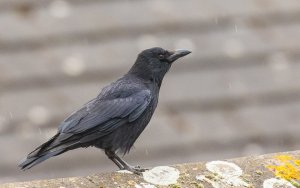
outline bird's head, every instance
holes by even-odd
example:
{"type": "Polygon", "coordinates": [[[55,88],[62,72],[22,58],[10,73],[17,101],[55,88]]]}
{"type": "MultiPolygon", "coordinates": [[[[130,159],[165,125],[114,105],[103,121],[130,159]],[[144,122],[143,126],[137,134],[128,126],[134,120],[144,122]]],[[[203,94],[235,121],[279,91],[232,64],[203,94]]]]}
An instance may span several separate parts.
{"type": "Polygon", "coordinates": [[[184,50],[180,50],[170,51],[163,49],[159,47],[155,47],[153,48],[147,49],[143,51],[139,54],[135,63],[129,72],[142,77],[145,79],[156,79],[161,82],[163,78],[166,73],[170,68],[173,62],[177,61],[176,60],[189,54],[192,51],[184,50]]]}

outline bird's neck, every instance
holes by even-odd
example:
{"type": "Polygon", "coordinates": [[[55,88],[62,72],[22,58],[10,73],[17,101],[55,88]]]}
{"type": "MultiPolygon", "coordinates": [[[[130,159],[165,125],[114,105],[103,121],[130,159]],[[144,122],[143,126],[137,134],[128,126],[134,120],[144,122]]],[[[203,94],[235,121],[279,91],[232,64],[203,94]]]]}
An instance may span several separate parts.
{"type": "Polygon", "coordinates": [[[128,74],[135,76],[147,83],[155,83],[159,88],[168,69],[165,70],[163,69],[156,70],[146,66],[145,65],[144,63],[140,63],[139,61],[143,61],[146,62],[146,60],[142,58],[144,57],[139,57],[136,62],[129,71],[128,74]]]}
{"type": "Polygon", "coordinates": [[[164,76],[152,74],[153,73],[149,74],[145,74],[145,71],[142,75],[139,71],[131,71],[127,74],[133,76],[139,79],[140,80],[142,80],[145,84],[156,85],[159,89],[162,83],[163,79],[164,76]]]}

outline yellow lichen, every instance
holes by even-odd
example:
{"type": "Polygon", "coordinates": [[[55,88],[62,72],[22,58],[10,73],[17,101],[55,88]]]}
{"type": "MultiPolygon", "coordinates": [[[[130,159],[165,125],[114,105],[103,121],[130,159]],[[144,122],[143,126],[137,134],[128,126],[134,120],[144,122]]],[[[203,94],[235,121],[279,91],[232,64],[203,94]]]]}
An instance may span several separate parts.
{"type": "Polygon", "coordinates": [[[279,155],[274,158],[282,162],[290,161],[294,159],[294,157],[289,155],[279,155]]]}
{"type": "Polygon", "coordinates": [[[295,165],[297,165],[299,168],[300,166],[300,160],[296,160],[294,161],[295,165]]]}
{"type": "Polygon", "coordinates": [[[278,160],[280,164],[276,165],[268,165],[267,168],[268,168],[274,172],[275,176],[281,178],[285,179],[289,181],[294,180],[300,180],[300,160],[296,159],[292,156],[288,155],[279,155],[281,156],[277,156],[274,158],[278,160]]]}

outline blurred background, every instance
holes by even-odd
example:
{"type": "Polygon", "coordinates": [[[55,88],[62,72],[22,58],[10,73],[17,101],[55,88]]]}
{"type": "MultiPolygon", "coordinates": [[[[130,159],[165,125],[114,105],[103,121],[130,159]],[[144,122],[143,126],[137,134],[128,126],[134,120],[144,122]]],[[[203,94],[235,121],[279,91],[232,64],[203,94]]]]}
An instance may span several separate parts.
{"type": "Polygon", "coordinates": [[[94,148],[79,149],[49,160],[28,171],[22,172],[17,167],[17,163],[31,151],[56,133],[58,124],[69,114],[97,95],[102,87],[126,73],[141,50],[155,46],[159,46],[169,49],[183,48],[192,50],[193,53],[177,62],[166,77],[161,90],[159,106],[150,124],[139,138],[131,152],[124,158],[134,165],[151,166],[229,158],[280,151],[296,150],[300,148],[300,13],[300,0],[226,0],[135,0],[0,0],[0,183],[36,179],[87,175],[98,172],[117,170],[116,166],[108,160],[102,151],[94,148]]]}

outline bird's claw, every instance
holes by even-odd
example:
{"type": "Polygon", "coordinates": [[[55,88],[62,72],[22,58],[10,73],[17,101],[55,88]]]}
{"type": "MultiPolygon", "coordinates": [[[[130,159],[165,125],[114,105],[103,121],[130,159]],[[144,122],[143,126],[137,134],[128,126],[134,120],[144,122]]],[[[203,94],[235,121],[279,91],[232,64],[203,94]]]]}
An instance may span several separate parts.
{"type": "Polygon", "coordinates": [[[132,169],[142,172],[144,172],[150,169],[146,168],[141,168],[140,166],[136,166],[132,169]]]}
{"type": "Polygon", "coordinates": [[[141,174],[147,170],[150,170],[146,168],[141,168],[140,166],[136,166],[132,167],[133,166],[127,166],[129,167],[125,167],[125,169],[133,173],[139,175],[143,175],[141,174]]]}

